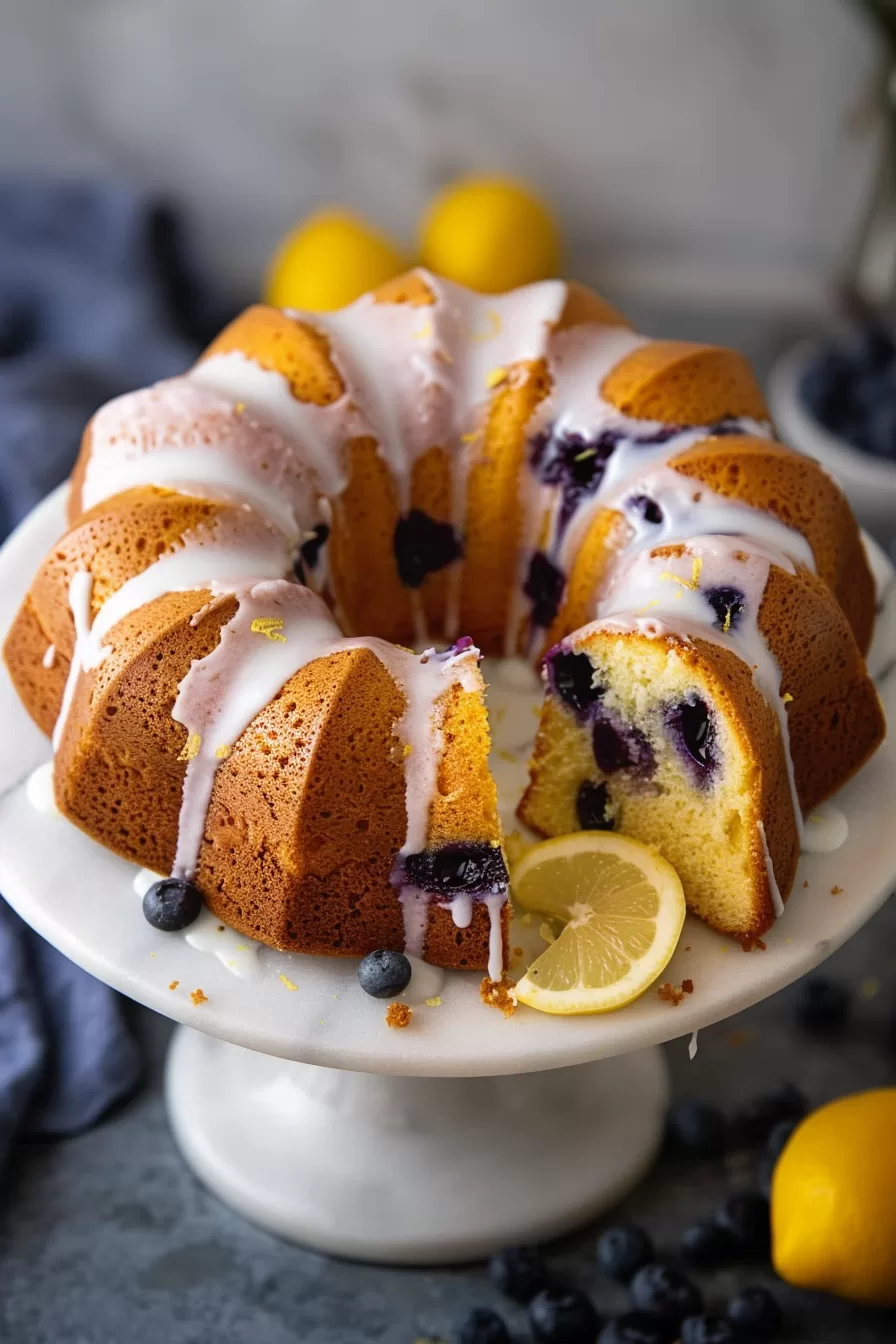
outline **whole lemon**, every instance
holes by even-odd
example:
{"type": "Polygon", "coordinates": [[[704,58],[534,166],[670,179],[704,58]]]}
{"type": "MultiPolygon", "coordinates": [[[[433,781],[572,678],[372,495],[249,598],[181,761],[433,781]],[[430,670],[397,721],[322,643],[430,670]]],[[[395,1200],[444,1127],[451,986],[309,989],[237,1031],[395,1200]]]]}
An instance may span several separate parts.
{"type": "Polygon", "coordinates": [[[829,1292],[857,1303],[885,1306],[896,1304],[896,1088],[884,1088],[844,1097],[815,1111],[797,1127],[778,1160],[773,1174],[771,1197],[773,1260],[777,1274],[796,1287],[829,1292]]]}
{"type": "Polygon", "coordinates": [[[420,247],[423,264],[437,273],[480,292],[496,293],[559,274],[561,243],[558,227],[546,205],[524,185],[509,178],[469,177],[447,187],[433,199],[423,217],[420,228],[420,247]]]}
{"type": "Polygon", "coordinates": [[[293,230],[279,245],[268,271],[265,294],[266,301],[274,306],[326,311],[342,307],[406,269],[407,262],[396,245],[388,238],[351,213],[337,208],[316,212],[293,230]]]}

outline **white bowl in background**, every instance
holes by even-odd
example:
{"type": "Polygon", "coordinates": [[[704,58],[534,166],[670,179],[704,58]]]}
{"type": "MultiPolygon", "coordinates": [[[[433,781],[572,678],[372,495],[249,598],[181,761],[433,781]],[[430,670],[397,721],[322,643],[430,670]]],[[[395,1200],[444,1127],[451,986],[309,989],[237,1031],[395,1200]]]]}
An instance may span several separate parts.
{"type": "Polygon", "coordinates": [[[885,542],[896,536],[896,463],[874,457],[829,431],[818,421],[802,399],[799,389],[804,372],[821,347],[821,342],[807,340],[797,344],[780,357],[773,367],[768,380],[768,403],[780,440],[798,450],[817,459],[841,485],[848,497],[861,524],[885,542]]]}

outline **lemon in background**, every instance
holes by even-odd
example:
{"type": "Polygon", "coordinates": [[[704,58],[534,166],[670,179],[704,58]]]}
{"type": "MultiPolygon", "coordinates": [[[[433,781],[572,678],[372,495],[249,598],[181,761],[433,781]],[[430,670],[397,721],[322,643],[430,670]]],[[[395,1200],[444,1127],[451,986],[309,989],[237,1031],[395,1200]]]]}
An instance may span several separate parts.
{"type": "Polygon", "coordinates": [[[468,177],[446,187],[432,200],[420,224],[420,251],[423,265],[440,275],[481,292],[496,293],[558,275],[562,246],[558,226],[546,205],[523,184],[512,179],[497,177],[468,177]]]}
{"type": "Polygon", "coordinates": [[[797,1126],[773,1170],[771,1198],[773,1261],[777,1274],[796,1287],[829,1292],[856,1303],[896,1307],[896,1088],[884,1088],[848,1096],[821,1107],[797,1126]]]}
{"type": "Polygon", "coordinates": [[[342,307],[406,269],[409,261],[389,238],[371,227],[361,218],[341,209],[327,209],[315,213],[295,228],[280,244],[269,268],[265,291],[266,301],[274,306],[326,311],[342,307]]]}

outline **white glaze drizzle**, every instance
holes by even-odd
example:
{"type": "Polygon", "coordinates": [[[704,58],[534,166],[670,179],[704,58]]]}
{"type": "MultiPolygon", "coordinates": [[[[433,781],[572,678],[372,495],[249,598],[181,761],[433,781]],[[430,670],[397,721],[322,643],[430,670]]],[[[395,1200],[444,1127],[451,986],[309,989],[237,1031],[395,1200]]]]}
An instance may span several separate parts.
{"type": "Polygon", "coordinates": [[[42,659],[42,667],[47,670],[51,670],[55,666],[56,658],[56,645],[51,642],[46,649],[42,659]]]}
{"type": "Polygon", "coordinates": [[[60,815],[55,798],[53,771],[53,764],[52,760],[36,768],[29,776],[26,783],[26,796],[29,802],[34,809],[46,815],[60,815]]]}
{"type": "Polygon", "coordinates": [[[832,853],[844,844],[849,835],[849,824],[846,815],[832,803],[827,802],[819,805],[808,814],[805,820],[802,848],[805,853],[832,853]]]}
{"type": "Polygon", "coordinates": [[[785,906],[776,877],[772,860],[768,847],[766,832],[761,817],[757,823],[757,828],[769,885],[769,891],[775,917],[778,918],[783,914],[785,906]]]}
{"type": "Polygon", "coordinates": [[[74,624],[75,636],[70,664],[60,709],[52,736],[52,745],[54,754],[59,750],[75,691],[90,633],[93,578],[89,571],[79,570],[72,576],[69,586],[69,604],[74,624]]]}

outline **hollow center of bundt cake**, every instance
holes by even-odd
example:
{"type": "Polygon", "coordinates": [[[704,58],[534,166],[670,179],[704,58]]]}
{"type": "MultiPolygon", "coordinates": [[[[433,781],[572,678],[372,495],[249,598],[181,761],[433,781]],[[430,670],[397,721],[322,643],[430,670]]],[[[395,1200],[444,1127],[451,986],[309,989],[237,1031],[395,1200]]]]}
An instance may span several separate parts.
{"type": "Polygon", "coordinates": [[[689,763],[699,783],[708,782],[717,766],[716,735],[712,718],[707,705],[701,697],[694,695],[666,708],[664,717],[673,742],[679,751],[689,763]]]}
{"type": "Polygon", "coordinates": [[[392,876],[392,884],[401,887],[414,887],[421,891],[449,899],[461,895],[482,896],[503,894],[508,886],[508,873],[500,847],[486,842],[466,842],[450,844],[398,857],[392,876]]]}

